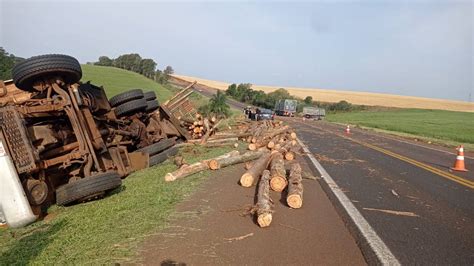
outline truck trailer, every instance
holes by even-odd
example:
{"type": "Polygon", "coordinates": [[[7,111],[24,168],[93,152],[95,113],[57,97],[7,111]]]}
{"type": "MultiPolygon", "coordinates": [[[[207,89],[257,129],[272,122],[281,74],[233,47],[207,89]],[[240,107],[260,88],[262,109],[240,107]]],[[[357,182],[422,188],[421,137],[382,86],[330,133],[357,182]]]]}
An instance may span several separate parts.
{"type": "Polygon", "coordinates": [[[275,114],[281,116],[288,116],[293,117],[296,112],[297,105],[297,101],[296,100],[288,99],[282,99],[278,101],[277,101],[275,105],[275,114]]]}

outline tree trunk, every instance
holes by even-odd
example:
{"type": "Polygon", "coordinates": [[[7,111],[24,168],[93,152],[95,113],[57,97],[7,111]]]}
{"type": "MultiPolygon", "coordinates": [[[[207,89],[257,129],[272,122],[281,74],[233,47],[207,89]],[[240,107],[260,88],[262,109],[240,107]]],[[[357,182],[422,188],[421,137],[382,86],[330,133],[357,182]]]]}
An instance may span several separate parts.
{"type": "Polygon", "coordinates": [[[279,192],[283,191],[287,185],[288,183],[287,179],[286,178],[286,173],[284,163],[283,156],[281,153],[277,152],[272,155],[270,171],[271,175],[270,185],[273,190],[279,192]]]}
{"type": "Polygon", "coordinates": [[[241,163],[257,159],[257,158],[261,157],[264,152],[265,151],[258,150],[260,151],[253,151],[247,152],[241,155],[225,157],[223,158],[217,158],[209,160],[209,167],[211,170],[215,170],[229,166],[234,164],[241,163]]]}
{"type": "MultiPolygon", "coordinates": [[[[170,182],[170,181],[174,181],[177,179],[183,178],[196,173],[209,169],[208,162],[210,160],[206,160],[199,162],[189,165],[184,166],[177,170],[171,173],[167,173],[165,176],[165,181],[170,182]]],[[[214,159],[220,158],[221,157],[232,156],[236,156],[240,153],[237,151],[233,151],[215,158],[214,159]]]]}
{"type": "Polygon", "coordinates": [[[301,167],[299,163],[294,163],[291,168],[290,170],[289,179],[288,189],[287,202],[288,206],[289,206],[296,209],[301,207],[303,203],[303,192],[302,175],[302,171],[301,167]]]}
{"type": "Polygon", "coordinates": [[[261,174],[268,166],[271,155],[271,154],[267,152],[267,153],[263,154],[259,159],[255,161],[251,167],[247,171],[247,172],[242,175],[240,180],[240,184],[244,187],[251,187],[261,174]]]}
{"type": "Polygon", "coordinates": [[[270,198],[270,191],[269,187],[270,173],[268,170],[264,170],[260,180],[258,188],[257,201],[257,221],[260,227],[266,227],[270,225],[272,221],[273,204],[270,198]]]}
{"type": "Polygon", "coordinates": [[[216,124],[214,124],[212,128],[208,131],[206,132],[202,138],[201,143],[202,144],[206,143],[207,140],[210,136],[213,131],[215,131],[215,130],[218,126],[223,120],[219,120],[216,124]]]}

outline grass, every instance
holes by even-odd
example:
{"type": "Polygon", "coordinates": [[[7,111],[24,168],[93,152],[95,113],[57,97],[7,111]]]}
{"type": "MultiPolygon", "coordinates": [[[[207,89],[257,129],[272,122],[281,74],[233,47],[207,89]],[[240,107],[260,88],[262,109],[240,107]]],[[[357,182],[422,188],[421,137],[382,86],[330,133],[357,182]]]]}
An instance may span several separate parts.
{"type": "MultiPolygon", "coordinates": [[[[110,264],[116,262],[127,262],[135,258],[138,245],[149,235],[155,233],[166,225],[167,221],[175,206],[194,190],[210,172],[203,172],[175,182],[165,183],[163,176],[176,168],[172,163],[167,162],[158,166],[134,173],[123,181],[123,187],[104,199],[65,208],[55,206],[49,209],[49,214],[55,218],[45,221],[41,221],[22,229],[0,229],[0,265],[25,264],[58,264],[110,264]]],[[[198,147],[182,151],[187,162],[192,163],[200,160],[217,156],[231,150],[231,148],[219,148],[209,149],[198,147]]]]}
{"type": "Polygon", "coordinates": [[[82,65],[83,75],[82,80],[83,82],[90,81],[95,85],[104,87],[107,94],[110,97],[127,90],[135,88],[139,88],[145,91],[155,91],[160,102],[163,102],[171,97],[174,93],[168,88],[158,83],[139,74],[121,69],[112,67],[107,67],[91,65],[82,65]]]}
{"type": "Polygon", "coordinates": [[[474,113],[436,110],[404,109],[399,110],[383,111],[374,112],[368,111],[328,114],[327,120],[332,122],[347,123],[394,132],[399,132],[411,135],[421,136],[442,143],[453,145],[464,143],[465,144],[474,144],[474,117],[474,113]]]}
{"type": "MultiPolygon", "coordinates": [[[[163,178],[166,173],[172,171],[176,168],[172,163],[166,162],[157,166],[134,173],[123,180],[123,186],[104,199],[83,204],[67,207],[52,206],[48,211],[48,217],[25,228],[17,229],[0,228],[0,265],[49,264],[110,264],[116,262],[126,262],[134,259],[137,254],[137,246],[149,235],[155,233],[166,226],[168,220],[176,205],[195,190],[198,185],[208,176],[210,172],[203,172],[175,182],[165,183],[163,178]]],[[[158,84],[138,74],[116,68],[87,65],[83,65],[83,81],[90,80],[93,84],[104,86],[108,95],[111,96],[131,88],[141,88],[145,90],[154,90],[157,94],[158,99],[163,102],[173,95],[173,90],[158,84]]],[[[188,163],[214,157],[233,149],[230,147],[208,149],[201,147],[185,147],[180,151],[188,163]]],[[[206,101],[195,95],[196,101],[206,101]]]]}

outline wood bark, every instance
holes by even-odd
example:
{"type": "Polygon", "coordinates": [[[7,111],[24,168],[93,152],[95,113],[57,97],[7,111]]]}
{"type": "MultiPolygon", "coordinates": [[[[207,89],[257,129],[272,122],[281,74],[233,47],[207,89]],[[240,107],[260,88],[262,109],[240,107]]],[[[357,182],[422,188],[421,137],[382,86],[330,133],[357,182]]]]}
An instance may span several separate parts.
{"type": "Polygon", "coordinates": [[[210,160],[209,163],[209,167],[211,170],[215,170],[229,166],[234,164],[241,163],[249,161],[254,160],[260,157],[264,154],[264,151],[260,150],[258,151],[250,151],[240,155],[222,158],[218,158],[210,160]]]}
{"type": "Polygon", "coordinates": [[[241,176],[240,183],[243,187],[251,187],[255,182],[261,174],[268,166],[271,155],[268,151],[259,158],[259,159],[255,161],[251,167],[241,176]]]}
{"type": "Polygon", "coordinates": [[[280,192],[284,190],[288,183],[287,179],[286,178],[286,173],[284,163],[283,155],[279,152],[275,152],[272,156],[271,162],[270,165],[270,171],[271,175],[270,184],[271,188],[275,191],[280,192]]]}
{"type": "Polygon", "coordinates": [[[301,208],[303,203],[303,192],[302,175],[302,171],[301,167],[299,163],[294,163],[290,169],[289,180],[288,188],[287,203],[289,207],[297,209],[297,208],[301,208]]]}
{"type": "Polygon", "coordinates": [[[268,170],[264,170],[261,177],[258,188],[257,198],[257,212],[256,210],[257,217],[257,222],[260,227],[267,227],[272,223],[273,204],[270,197],[270,189],[269,187],[270,173],[268,170]]]}
{"type": "MultiPolygon", "coordinates": [[[[184,166],[177,170],[171,173],[167,173],[164,178],[166,182],[174,181],[178,179],[183,178],[196,173],[209,169],[208,163],[208,159],[203,161],[199,162],[189,165],[184,166]]],[[[237,151],[232,151],[232,152],[222,155],[223,156],[235,156],[239,154],[239,152],[237,151]]]]}

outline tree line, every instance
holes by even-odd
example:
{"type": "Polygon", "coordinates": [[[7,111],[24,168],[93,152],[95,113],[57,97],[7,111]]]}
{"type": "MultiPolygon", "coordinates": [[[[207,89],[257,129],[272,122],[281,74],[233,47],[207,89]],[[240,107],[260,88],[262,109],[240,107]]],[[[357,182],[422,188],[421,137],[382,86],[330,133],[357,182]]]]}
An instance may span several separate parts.
{"type": "Polygon", "coordinates": [[[115,67],[127,70],[138,73],[148,78],[153,79],[158,82],[163,84],[167,82],[169,76],[175,72],[171,66],[166,66],[163,71],[157,69],[157,63],[152,59],[147,58],[143,58],[137,53],[130,53],[121,55],[114,59],[107,56],[100,56],[97,62],[94,63],[94,65],[115,67]]]}
{"type": "Polygon", "coordinates": [[[24,60],[24,58],[18,57],[12,54],[10,54],[2,47],[0,47],[0,80],[8,80],[12,78],[12,70],[15,64],[23,60],[24,60]]]}
{"type": "Polygon", "coordinates": [[[365,109],[365,106],[352,105],[352,104],[344,100],[334,103],[329,103],[317,101],[314,101],[312,97],[308,96],[303,99],[293,96],[285,89],[281,88],[269,93],[259,90],[252,90],[252,84],[248,83],[242,83],[238,85],[236,83],[229,85],[225,94],[236,100],[252,105],[268,109],[273,109],[278,101],[284,99],[288,99],[297,100],[298,103],[297,108],[297,112],[301,112],[304,107],[315,107],[324,108],[329,111],[335,112],[340,111],[346,112],[349,111],[365,109]]]}

